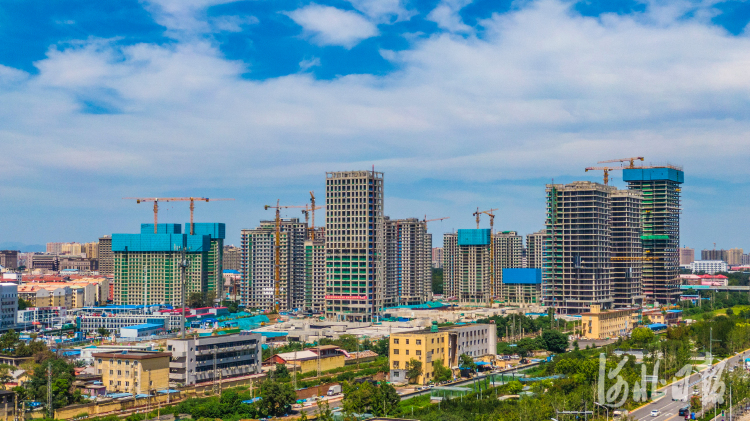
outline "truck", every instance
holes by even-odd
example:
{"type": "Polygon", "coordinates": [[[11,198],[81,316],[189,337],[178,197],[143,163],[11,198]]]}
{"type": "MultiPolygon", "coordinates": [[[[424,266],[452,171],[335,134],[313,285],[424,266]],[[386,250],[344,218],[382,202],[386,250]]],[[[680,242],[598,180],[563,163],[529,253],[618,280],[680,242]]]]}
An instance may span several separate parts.
{"type": "Polygon", "coordinates": [[[334,386],[330,386],[327,393],[328,396],[331,396],[342,393],[342,389],[341,385],[332,385],[334,386]]]}

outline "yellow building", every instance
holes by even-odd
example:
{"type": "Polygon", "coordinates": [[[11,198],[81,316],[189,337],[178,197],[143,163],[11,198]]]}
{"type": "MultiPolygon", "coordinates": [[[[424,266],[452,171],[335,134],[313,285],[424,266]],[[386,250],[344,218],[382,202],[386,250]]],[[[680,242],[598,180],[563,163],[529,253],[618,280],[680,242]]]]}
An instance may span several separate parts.
{"type": "Polygon", "coordinates": [[[93,354],[97,374],[102,375],[102,381],[108,392],[122,392],[135,394],[149,394],[154,391],[169,389],[169,363],[172,353],[160,352],[138,352],[124,351],[119,353],[97,353],[93,354]]]}
{"type": "Polygon", "coordinates": [[[267,359],[263,364],[282,364],[293,365],[299,373],[316,372],[320,368],[321,372],[337,368],[344,367],[346,360],[346,355],[338,346],[332,345],[324,345],[317,347],[311,348],[301,351],[283,353],[277,354],[267,359]]]}
{"type": "Polygon", "coordinates": [[[422,373],[416,380],[416,384],[425,384],[434,380],[434,361],[441,360],[444,366],[453,369],[458,369],[458,359],[461,354],[465,354],[477,361],[488,359],[492,360],[496,352],[497,341],[496,336],[496,326],[492,324],[469,324],[465,325],[439,328],[435,325],[430,329],[414,332],[399,333],[391,335],[389,350],[390,382],[407,382],[406,374],[409,363],[412,359],[422,362],[422,373]]]}
{"type": "Polygon", "coordinates": [[[627,308],[608,310],[601,310],[600,305],[591,305],[590,312],[581,314],[581,319],[583,335],[586,339],[598,339],[615,338],[626,335],[634,328],[638,315],[638,310],[634,308],[627,308]]]}

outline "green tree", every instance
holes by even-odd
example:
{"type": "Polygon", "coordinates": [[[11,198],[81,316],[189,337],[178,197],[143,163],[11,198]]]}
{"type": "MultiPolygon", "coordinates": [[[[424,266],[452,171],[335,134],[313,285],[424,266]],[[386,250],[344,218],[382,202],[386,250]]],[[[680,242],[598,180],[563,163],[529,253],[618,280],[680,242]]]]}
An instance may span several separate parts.
{"type": "Polygon", "coordinates": [[[459,367],[462,368],[468,369],[472,372],[475,372],[477,367],[472,357],[467,354],[464,353],[459,356],[459,367]]]}
{"type": "Polygon", "coordinates": [[[22,298],[19,298],[18,301],[18,310],[25,310],[30,307],[32,307],[31,302],[26,300],[22,298]]]}
{"type": "Polygon", "coordinates": [[[371,403],[371,408],[373,415],[384,417],[397,414],[399,409],[399,405],[401,397],[393,386],[384,382],[377,387],[371,403]]]}
{"type": "Polygon", "coordinates": [[[103,327],[99,327],[97,330],[98,335],[101,337],[108,337],[110,333],[107,329],[103,327]]]}
{"type": "Polygon", "coordinates": [[[277,363],[274,372],[272,376],[275,380],[288,381],[291,377],[290,373],[288,369],[285,364],[277,363]]]}
{"type": "Polygon", "coordinates": [[[432,268],[432,292],[435,294],[443,294],[443,269],[437,268],[432,268]]]}
{"type": "Polygon", "coordinates": [[[20,335],[12,329],[0,336],[0,352],[11,355],[15,355],[16,349],[20,340],[20,335]]]}
{"type": "Polygon", "coordinates": [[[238,313],[239,311],[239,304],[235,301],[231,301],[225,300],[221,302],[222,307],[223,306],[228,308],[226,309],[231,313],[238,313]]]}
{"type": "Polygon", "coordinates": [[[408,364],[406,375],[407,379],[412,383],[416,382],[419,376],[421,376],[423,372],[422,367],[422,362],[412,358],[408,364]]]}
{"type": "Polygon", "coordinates": [[[319,404],[316,413],[316,421],[334,421],[334,417],[329,405],[326,400],[323,404],[319,404]]]}
{"type": "Polygon", "coordinates": [[[542,338],[545,344],[545,347],[548,351],[558,353],[562,353],[566,351],[569,343],[567,335],[559,331],[555,330],[547,330],[542,333],[542,338]]]}
{"type": "Polygon", "coordinates": [[[359,415],[369,412],[376,392],[374,386],[369,382],[364,382],[360,384],[355,384],[345,383],[343,389],[344,389],[343,408],[344,412],[350,416],[359,415]]]}
{"type": "Polygon", "coordinates": [[[52,387],[52,399],[54,408],[59,408],[76,402],[76,398],[72,392],[72,386],[74,379],[74,366],[62,359],[58,358],[52,354],[50,356],[34,366],[32,377],[25,386],[29,389],[29,395],[38,401],[47,402],[47,391],[48,369],[51,369],[52,387]]]}
{"type": "Polygon", "coordinates": [[[376,352],[378,355],[383,356],[388,356],[389,354],[389,338],[382,338],[373,343],[372,351],[376,352]]]}
{"type": "Polygon", "coordinates": [[[639,327],[634,329],[631,333],[631,340],[635,343],[641,345],[645,345],[651,343],[654,339],[655,336],[653,331],[646,327],[639,327]]]}
{"type": "Polygon", "coordinates": [[[523,389],[523,385],[518,381],[517,380],[513,380],[507,384],[507,389],[508,393],[512,394],[516,394],[520,393],[523,389]]]}
{"type": "Polygon", "coordinates": [[[268,379],[261,384],[261,399],[259,402],[261,411],[268,416],[280,416],[288,413],[291,409],[291,405],[297,400],[297,396],[292,386],[288,383],[283,383],[268,379]]]}
{"type": "Polygon", "coordinates": [[[649,317],[647,316],[643,316],[642,319],[642,324],[645,325],[651,324],[651,321],[649,317]]]}
{"type": "Polygon", "coordinates": [[[442,360],[438,359],[433,362],[434,378],[436,382],[446,381],[450,380],[452,376],[452,372],[449,368],[444,365],[442,360]]]}

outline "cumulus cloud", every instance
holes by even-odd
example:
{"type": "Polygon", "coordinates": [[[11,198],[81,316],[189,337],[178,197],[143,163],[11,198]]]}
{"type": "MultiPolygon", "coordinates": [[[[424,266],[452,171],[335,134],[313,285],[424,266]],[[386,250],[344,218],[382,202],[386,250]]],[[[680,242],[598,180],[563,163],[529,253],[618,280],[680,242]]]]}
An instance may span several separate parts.
{"type": "Polygon", "coordinates": [[[472,28],[463,23],[459,13],[461,9],[470,4],[472,0],[441,0],[439,4],[431,11],[427,17],[427,19],[437,23],[440,28],[453,32],[467,33],[472,31],[472,28]]]}
{"type": "MultiPolygon", "coordinates": [[[[146,0],[146,7],[151,13],[159,24],[167,27],[167,35],[177,38],[181,38],[198,34],[211,32],[214,28],[211,24],[212,22],[205,18],[204,14],[206,9],[211,6],[236,2],[240,0],[146,0]]],[[[218,20],[217,25],[226,24],[229,22],[218,20]]]]}
{"type": "Polygon", "coordinates": [[[351,48],[363,40],[377,35],[378,31],[376,26],[361,15],[355,12],[342,10],[334,7],[313,4],[287,13],[290,18],[304,29],[313,42],[319,45],[333,45],[351,48]]]}
{"type": "Polygon", "coordinates": [[[402,3],[402,0],[348,0],[354,8],[363,13],[378,23],[391,23],[397,21],[407,20],[416,13],[407,10],[402,3]]]}
{"type": "MultiPolygon", "coordinates": [[[[100,194],[119,197],[141,194],[198,194],[183,189],[218,189],[252,197],[256,201],[277,199],[300,203],[308,190],[322,187],[324,171],[370,168],[374,164],[388,175],[387,195],[431,202],[430,213],[452,216],[451,227],[471,226],[470,211],[483,196],[489,206],[507,201],[508,228],[531,233],[543,222],[543,184],[553,178],[599,180],[600,175],[584,174],[583,168],[603,159],[643,155],[648,163],[669,162],[686,165],[686,196],[695,178],[711,179],[722,185],[746,179],[750,172],[750,81],[746,76],[750,55],[750,38],[734,37],[702,20],[676,19],[665,25],[647,15],[589,18],[576,15],[564,1],[542,0],[482,22],[483,38],[445,33],[415,41],[410,49],[389,54],[399,70],[381,76],[355,74],[322,81],[305,72],[260,81],[245,79],[246,65],[225,59],[217,44],[191,39],[165,45],[127,44],[92,39],[52,48],[39,63],[37,76],[0,66],[0,125],[4,153],[0,160],[0,172],[10,185],[31,185],[22,192],[0,186],[0,193],[17,197],[85,201],[84,189],[53,183],[62,174],[76,174],[79,179],[108,181],[100,194]],[[81,94],[115,103],[120,113],[95,115],[81,112],[81,94]],[[523,195],[502,183],[520,183],[523,195]],[[418,184],[427,178],[434,184],[418,184]]],[[[290,13],[319,44],[349,46],[366,36],[340,24],[342,12],[351,23],[365,18],[355,13],[315,5],[290,13]]],[[[264,216],[257,202],[225,219],[249,228],[264,216]]],[[[313,57],[299,64],[301,69],[318,64],[313,57]]],[[[408,208],[413,215],[424,215],[424,210],[408,208]]]]}

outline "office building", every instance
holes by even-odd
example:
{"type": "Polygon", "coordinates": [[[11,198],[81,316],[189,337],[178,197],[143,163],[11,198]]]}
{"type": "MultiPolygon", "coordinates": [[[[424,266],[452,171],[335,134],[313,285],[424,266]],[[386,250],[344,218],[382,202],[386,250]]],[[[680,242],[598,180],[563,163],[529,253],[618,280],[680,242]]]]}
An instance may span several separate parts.
{"type": "Polygon", "coordinates": [[[545,305],[554,307],[559,314],[576,314],[588,311],[591,305],[599,305],[603,308],[611,308],[613,304],[611,252],[611,231],[610,226],[612,207],[611,195],[616,189],[610,186],[589,182],[579,181],[567,185],[555,184],[547,184],[547,231],[549,238],[545,260],[544,283],[543,292],[545,305]]]}
{"type": "Polygon", "coordinates": [[[278,297],[276,297],[276,228],[275,221],[261,221],[260,227],[253,229],[242,229],[241,234],[242,250],[240,268],[242,275],[240,286],[241,303],[246,307],[273,310],[277,300],[280,312],[303,308],[305,304],[306,273],[305,248],[305,241],[307,237],[307,225],[296,218],[280,219],[279,232],[279,259],[278,266],[279,274],[278,297]]]}
{"type": "Polygon", "coordinates": [[[682,247],[684,248],[680,248],[680,266],[683,266],[691,264],[695,259],[695,249],[686,247],[682,247]]]}
{"type": "Polygon", "coordinates": [[[727,257],[727,251],[722,249],[720,250],[712,249],[714,250],[701,250],[701,260],[721,260],[726,261],[727,257]]]}
{"type": "Polygon", "coordinates": [[[141,234],[113,234],[111,239],[114,258],[114,303],[119,304],[168,304],[180,307],[182,300],[181,263],[183,252],[188,265],[185,271],[185,300],[192,293],[219,293],[223,287],[223,279],[221,271],[221,253],[225,229],[224,223],[202,223],[195,225],[195,235],[182,234],[182,227],[178,224],[158,224],[156,235],[153,224],[141,224],[141,234]]]}
{"type": "Polygon", "coordinates": [[[487,303],[490,299],[489,295],[491,278],[489,269],[490,261],[490,248],[491,234],[489,229],[461,229],[454,233],[445,233],[443,241],[444,256],[443,273],[443,281],[444,295],[452,299],[456,299],[461,303],[487,303]]]}
{"type": "Polygon", "coordinates": [[[133,395],[153,395],[156,391],[169,390],[169,375],[171,354],[167,352],[124,351],[118,352],[93,353],[95,371],[102,376],[102,382],[108,393],[129,393],[133,395]]]}
{"type": "Polygon", "coordinates": [[[610,242],[611,270],[613,307],[618,308],[641,306],[643,301],[642,280],[643,253],[641,236],[643,232],[643,226],[641,218],[642,196],[638,191],[630,190],[614,190],[611,195],[611,218],[610,227],[611,231],[610,242]]]}
{"type": "Polygon", "coordinates": [[[241,248],[230,245],[228,246],[224,246],[223,262],[223,266],[224,270],[233,270],[240,271],[241,267],[240,265],[241,259],[241,248]]]}
{"type": "Polygon", "coordinates": [[[415,218],[392,220],[385,216],[386,258],[386,281],[385,306],[410,305],[423,303],[432,299],[431,282],[431,266],[432,237],[427,232],[427,224],[415,218]]]}
{"type": "Polygon", "coordinates": [[[699,272],[703,272],[707,274],[715,274],[721,272],[728,272],[728,267],[726,262],[719,260],[697,260],[690,264],[691,271],[694,273],[699,272]]]}
{"type": "Polygon", "coordinates": [[[18,310],[17,315],[17,323],[25,328],[29,328],[35,326],[40,326],[45,328],[49,328],[55,326],[59,326],[66,322],[67,318],[67,309],[64,307],[55,306],[57,307],[30,307],[24,310],[18,310]]]}
{"type": "Polygon", "coordinates": [[[98,270],[98,261],[95,259],[90,259],[83,257],[76,256],[76,257],[71,256],[67,257],[60,257],[59,262],[59,271],[66,271],[89,272],[98,270]]]}
{"type": "Polygon", "coordinates": [[[742,263],[743,249],[739,248],[733,248],[726,251],[726,259],[724,259],[727,263],[727,264],[731,266],[736,265],[741,265],[742,263]]]}
{"type": "Polygon", "coordinates": [[[432,249],[432,267],[436,269],[442,269],[443,267],[443,248],[441,247],[437,247],[432,249]]]}
{"type": "Polygon", "coordinates": [[[394,333],[390,335],[389,354],[390,382],[408,382],[406,375],[410,360],[414,359],[422,363],[422,373],[416,380],[417,384],[426,384],[434,379],[434,366],[436,361],[440,360],[444,366],[453,369],[458,369],[459,355],[466,354],[474,358],[495,354],[497,345],[496,328],[495,324],[474,324],[439,328],[434,323],[431,328],[415,332],[394,333]]]}
{"type": "Polygon", "coordinates": [[[99,238],[98,246],[98,261],[99,273],[102,275],[114,275],[114,255],[112,251],[112,237],[108,235],[99,238]]]}
{"type": "Polygon", "coordinates": [[[0,266],[6,269],[14,270],[18,268],[18,258],[19,252],[15,250],[0,250],[0,266]]]}
{"type": "Polygon", "coordinates": [[[326,317],[330,319],[353,321],[372,321],[383,310],[386,300],[386,281],[385,274],[386,244],[385,239],[383,193],[383,173],[371,171],[326,172],[326,317]]]}
{"type": "Polygon", "coordinates": [[[305,309],[317,312],[325,312],[326,276],[326,266],[325,241],[324,237],[318,237],[317,235],[315,239],[310,238],[304,242],[305,252],[305,309]]]}
{"type": "Polygon", "coordinates": [[[257,333],[242,332],[234,334],[167,340],[167,351],[172,353],[172,358],[169,365],[169,380],[181,387],[188,386],[203,382],[261,373],[261,335],[257,333]]]}
{"type": "Polygon", "coordinates": [[[680,186],[684,181],[684,174],[680,167],[665,166],[658,168],[631,168],[623,170],[623,181],[628,183],[629,189],[639,191],[643,198],[642,212],[643,230],[642,241],[644,256],[648,256],[652,260],[644,260],[642,272],[644,300],[653,303],[675,303],[679,297],[679,266],[680,186]]]}
{"type": "Polygon", "coordinates": [[[101,328],[107,329],[110,332],[115,333],[119,332],[121,328],[145,324],[163,326],[164,330],[175,332],[180,330],[181,320],[181,314],[171,313],[139,313],[132,312],[116,314],[109,313],[106,309],[100,312],[92,313],[81,313],[77,319],[78,327],[80,331],[88,333],[96,332],[101,328]]]}
{"type": "Polygon", "coordinates": [[[544,261],[544,244],[546,236],[546,230],[543,229],[539,231],[526,236],[527,266],[529,268],[543,269],[544,261]]]}
{"type": "Polygon", "coordinates": [[[0,331],[5,331],[15,327],[17,321],[18,305],[18,285],[13,283],[0,283],[0,331]]]}

